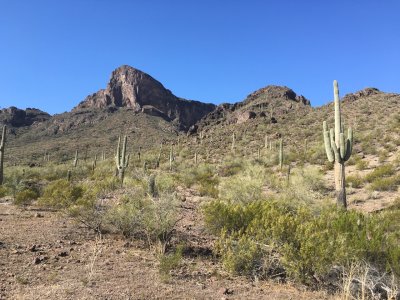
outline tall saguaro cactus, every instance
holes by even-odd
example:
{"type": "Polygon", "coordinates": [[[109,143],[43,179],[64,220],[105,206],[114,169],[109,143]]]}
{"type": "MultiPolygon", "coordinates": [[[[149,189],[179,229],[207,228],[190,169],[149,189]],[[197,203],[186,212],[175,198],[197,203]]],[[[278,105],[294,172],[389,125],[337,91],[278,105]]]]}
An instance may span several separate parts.
{"type": "Polygon", "coordinates": [[[2,133],[2,137],[0,145],[0,185],[4,184],[3,183],[3,174],[4,156],[5,147],[6,135],[6,125],[4,125],[3,128],[2,133]]]}
{"type": "Polygon", "coordinates": [[[172,165],[174,160],[173,145],[172,143],[171,145],[169,159],[169,166],[171,172],[172,170],[172,165]]]}
{"type": "Polygon", "coordinates": [[[335,79],[333,83],[334,89],[334,105],[335,129],[330,129],[328,132],[326,121],[323,122],[323,132],[325,148],[328,160],[335,163],[334,164],[335,184],[337,203],[345,208],[347,207],[345,183],[345,163],[351,156],[353,144],[353,132],[351,127],[348,128],[347,140],[345,139],[343,122],[341,117],[339,93],[337,81],[335,79]]]}
{"type": "Polygon", "coordinates": [[[283,140],[281,137],[279,147],[279,165],[281,171],[283,167],[283,140]]]}
{"type": "Polygon", "coordinates": [[[162,155],[163,143],[161,143],[160,149],[156,162],[156,168],[158,168],[160,164],[161,156],[162,155]]]}
{"type": "Polygon", "coordinates": [[[235,147],[236,135],[234,132],[232,135],[232,143],[231,148],[233,153],[235,153],[235,147]]]}
{"type": "Polygon", "coordinates": [[[78,150],[76,150],[75,155],[74,161],[73,162],[73,166],[76,167],[77,166],[78,158],[78,150]]]}
{"type": "Polygon", "coordinates": [[[116,164],[118,172],[118,176],[121,181],[121,185],[123,185],[125,170],[128,166],[129,162],[129,153],[127,156],[126,154],[127,136],[124,136],[124,139],[122,149],[121,148],[121,136],[119,136],[116,157],[116,164]]]}

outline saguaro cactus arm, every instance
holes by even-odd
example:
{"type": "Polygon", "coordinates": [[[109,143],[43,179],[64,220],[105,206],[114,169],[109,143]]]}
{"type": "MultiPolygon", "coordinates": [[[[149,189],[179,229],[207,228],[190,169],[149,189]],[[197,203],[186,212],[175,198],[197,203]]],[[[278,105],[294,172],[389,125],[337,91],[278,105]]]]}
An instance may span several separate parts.
{"type": "Polygon", "coordinates": [[[123,184],[124,176],[125,169],[128,167],[129,161],[129,153],[126,157],[126,154],[127,136],[124,137],[124,143],[123,141],[122,152],[121,149],[121,135],[118,140],[117,150],[116,157],[116,164],[118,172],[118,175],[121,181],[121,184],[123,184]]]}
{"type": "Polygon", "coordinates": [[[125,136],[121,152],[121,137],[119,137],[117,149],[116,158],[116,164],[118,169],[120,169],[128,167],[129,161],[129,153],[127,157],[126,154],[126,150],[127,140],[127,136],[125,136]]]}
{"type": "Polygon", "coordinates": [[[323,124],[323,129],[324,143],[327,156],[329,162],[333,162],[335,161],[334,152],[331,146],[331,141],[330,134],[327,128],[326,121],[324,121],[323,124]]]}
{"type": "Polygon", "coordinates": [[[348,130],[348,136],[346,142],[346,152],[344,158],[343,156],[344,161],[347,161],[350,157],[352,153],[353,143],[353,132],[351,127],[349,127],[348,130]]]}
{"type": "Polygon", "coordinates": [[[0,150],[3,151],[5,146],[6,136],[6,127],[8,126],[4,125],[3,128],[2,133],[2,137],[0,145],[0,150]]]}

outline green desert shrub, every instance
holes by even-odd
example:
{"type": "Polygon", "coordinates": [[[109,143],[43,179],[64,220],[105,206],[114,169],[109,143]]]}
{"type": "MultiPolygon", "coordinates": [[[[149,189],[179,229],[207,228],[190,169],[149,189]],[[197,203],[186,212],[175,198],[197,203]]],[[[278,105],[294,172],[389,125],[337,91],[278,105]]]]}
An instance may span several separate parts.
{"type": "Polygon", "coordinates": [[[36,190],[28,189],[24,189],[23,191],[17,192],[15,197],[14,204],[21,206],[22,205],[27,205],[31,204],[32,201],[37,199],[39,196],[38,192],[36,190]]]}
{"type": "Polygon", "coordinates": [[[355,164],[357,170],[364,170],[368,168],[369,164],[367,160],[364,160],[360,158],[358,159],[356,159],[356,163],[355,164]]]}
{"type": "Polygon", "coordinates": [[[105,216],[109,208],[109,207],[103,205],[98,201],[97,196],[94,191],[86,188],[82,196],[72,203],[66,208],[66,213],[76,221],[97,232],[103,233],[107,231],[106,229],[107,225],[106,226],[105,216]]]}
{"type": "Polygon", "coordinates": [[[163,254],[160,255],[159,260],[159,272],[162,278],[162,279],[167,280],[169,279],[172,271],[180,267],[182,263],[183,254],[184,246],[181,244],[177,246],[177,247],[173,253],[163,254]]]}
{"type": "Polygon", "coordinates": [[[377,179],[385,177],[388,177],[394,174],[395,173],[395,169],[393,165],[391,164],[386,164],[376,168],[365,176],[365,180],[368,182],[372,182],[377,179]]]}
{"type": "Polygon", "coordinates": [[[92,191],[92,193],[96,195],[98,198],[102,198],[106,196],[109,193],[115,190],[121,186],[121,184],[118,178],[114,176],[109,176],[101,180],[97,180],[89,187],[92,191]]]}
{"type": "Polygon", "coordinates": [[[372,181],[368,187],[370,190],[377,191],[397,191],[400,181],[400,175],[396,175],[398,176],[384,177],[380,178],[376,178],[372,181]]]}
{"type": "Polygon", "coordinates": [[[218,175],[222,177],[227,177],[232,176],[238,173],[243,170],[243,162],[239,161],[240,160],[236,160],[234,161],[230,161],[223,164],[218,170],[218,175]]]}
{"type": "Polygon", "coordinates": [[[262,247],[252,238],[247,235],[238,236],[236,235],[229,235],[223,232],[221,238],[217,244],[218,252],[223,253],[223,257],[222,262],[225,268],[230,272],[237,275],[242,275],[254,277],[262,275],[263,262],[265,255],[262,247]]]}
{"type": "Polygon", "coordinates": [[[139,190],[135,193],[131,193],[124,197],[124,201],[119,205],[113,206],[108,212],[106,217],[107,221],[126,237],[142,239],[151,247],[155,248],[160,253],[164,253],[170,242],[177,222],[179,221],[178,214],[179,205],[177,197],[174,193],[162,193],[155,199],[148,196],[145,190],[139,190]]]}
{"type": "Polygon", "coordinates": [[[346,186],[350,186],[354,188],[358,188],[362,187],[364,182],[362,177],[360,175],[356,174],[357,175],[350,175],[346,177],[346,186]]]}
{"type": "Polygon", "coordinates": [[[51,207],[56,208],[65,208],[75,203],[83,194],[83,188],[80,186],[72,184],[64,179],[60,179],[50,183],[49,185],[45,187],[43,194],[39,199],[39,204],[42,205],[51,207]]]}
{"type": "Polygon", "coordinates": [[[143,225],[142,227],[143,219],[142,221],[143,216],[142,212],[149,204],[149,199],[146,198],[146,193],[143,188],[139,188],[133,191],[132,191],[127,194],[121,199],[121,203],[112,207],[108,212],[106,217],[109,223],[113,225],[118,231],[128,238],[138,238],[143,236],[143,225]]]}
{"type": "Polygon", "coordinates": [[[314,203],[320,205],[320,200],[324,199],[324,194],[326,190],[325,182],[323,176],[322,171],[316,167],[309,166],[302,168],[297,168],[292,171],[288,183],[285,177],[285,184],[279,189],[280,195],[281,200],[285,200],[286,204],[290,206],[294,204],[297,205],[301,203],[310,205],[314,203]]]}
{"type": "Polygon", "coordinates": [[[307,282],[317,275],[325,275],[335,265],[346,266],[350,263],[365,261],[378,268],[382,271],[391,270],[400,276],[400,270],[396,261],[400,252],[397,228],[391,228],[395,222],[393,218],[380,215],[367,215],[354,211],[346,211],[333,207],[322,208],[318,213],[312,212],[308,206],[289,207],[278,201],[270,200],[265,200],[242,204],[237,204],[216,200],[205,205],[204,209],[205,221],[208,228],[219,236],[217,250],[226,266],[232,271],[239,274],[253,274],[258,272],[261,260],[268,261],[273,253],[278,253],[279,262],[284,268],[286,273],[292,278],[307,282]],[[260,249],[260,245],[264,246],[264,250],[260,249]]]}
{"type": "Polygon", "coordinates": [[[219,180],[214,171],[213,167],[209,165],[205,164],[198,165],[200,166],[185,169],[179,176],[180,181],[187,187],[197,186],[199,191],[200,195],[204,196],[217,197],[218,193],[217,187],[219,180]]]}
{"type": "Polygon", "coordinates": [[[8,188],[6,186],[2,185],[0,185],[0,198],[5,197],[8,193],[8,188]]]}
{"type": "Polygon", "coordinates": [[[176,176],[174,176],[169,173],[159,173],[161,174],[157,174],[155,182],[156,188],[156,190],[160,192],[161,193],[167,192],[171,193],[175,191],[177,184],[176,176]]]}
{"type": "Polygon", "coordinates": [[[379,151],[378,155],[378,159],[379,163],[382,163],[386,161],[389,156],[389,153],[386,149],[384,150],[379,151]]]}
{"type": "Polygon", "coordinates": [[[256,179],[244,174],[240,174],[231,177],[221,182],[219,189],[219,197],[225,200],[231,201],[234,203],[246,203],[260,199],[262,190],[263,183],[261,179],[256,179]]]}

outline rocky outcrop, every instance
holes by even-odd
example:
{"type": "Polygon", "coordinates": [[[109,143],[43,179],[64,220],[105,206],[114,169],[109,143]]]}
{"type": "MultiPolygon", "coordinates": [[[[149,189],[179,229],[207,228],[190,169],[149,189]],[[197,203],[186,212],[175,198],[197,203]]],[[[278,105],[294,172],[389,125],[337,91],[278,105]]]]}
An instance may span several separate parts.
{"type": "Polygon", "coordinates": [[[243,112],[238,114],[236,123],[237,122],[239,124],[243,123],[251,119],[252,119],[256,118],[257,114],[255,112],[251,111],[245,111],[243,112]]]}
{"type": "Polygon", "coordinates": [[[254,92],[248,95],[244,101],[233,104],[229,104],[225,103],[218,106],[211,112],[201,119],[196,125],[192,127],[188,134],[193,134],[205,127],[214,126],[221,123],[224,124],[242,124],[254,119],[262,118],[265,124],[271,123],[273,124],[278,123],[278,120],[291,111],[296,110],[307,109],[311,107],[309,100],[302,95],[298,95],[288,87],[282,86],[269,85],[254,92]]]}
{"type": "Polygon", "coordinates": [[[301,95],[297,95],[293,90],[285,86],[269,85],[254,92],[247,96],[246,101],[243,101],[243,106],[263,96],[266,100],[271,99],[282,99],[294,101],[306,105],[310,106],[310,101],[301,95]]]}
{"type": "Polygon", "coordinates": [[[361,98],[366,97],[368,96],[382,93],[379,89],[375,88],[366,88],[364,89],[354,93],[350,93],[345,95],[342,100],[345,101],[355,101],[361,98]]]}
{"type": "Polygon", "coordinates": [[[141,112],[161,116],[165,119],[171,120],[184,129],[188,128],[199,120],[205,115],[215,109],[215,104],[208,104],[196,101],[192,101],[179,98],[174,95],[159,82],[146,73],[126,65],[118,68],[112,72],[111,78],[106,88],[86,97],[78,106],[74,108],[74,111],[93,108],[105,108],[109,106],[130,108],[137,112],[141,112]]]}
{"type": "Polygon", "coordinates": [[[35,108],[28,108],[24,110],[14,107],[5,108],[0,110],[0,124],[8,125],[13,127],[17,127],[30,126],[30,125],[48,120],[51,116],[47,113],[35,108]]]}

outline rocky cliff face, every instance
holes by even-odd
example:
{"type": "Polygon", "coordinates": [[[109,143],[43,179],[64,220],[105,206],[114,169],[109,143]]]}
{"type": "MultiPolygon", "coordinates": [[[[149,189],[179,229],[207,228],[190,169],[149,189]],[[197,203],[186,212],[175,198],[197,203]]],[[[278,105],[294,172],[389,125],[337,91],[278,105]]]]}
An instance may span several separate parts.
{"type": "Polygon", "coordinates": [[[135,111],[160,116],[167,120],[172,121],[184,129],[189,127],[215,108],[215,104],[208,104],[195,101],[186,100],[175,96],[159,82],[146,73],[126,65],[118,68],[112,72],[111,77],[106,89],[103,89],[87,97],[74,109],[74,111],[93,108],[105,108],[110,106],[131,108],[135,111]]]}
{"type": "Polygon", "coordinates": [[[35,108],[28,108],[25,110],[19,109],[15,107],[5,108],[0,110],[0,124],[8,125],[13,127],[17,127],[30,126],[30,125],[48,120],[51,116],[47,113],[35,108]]]}

